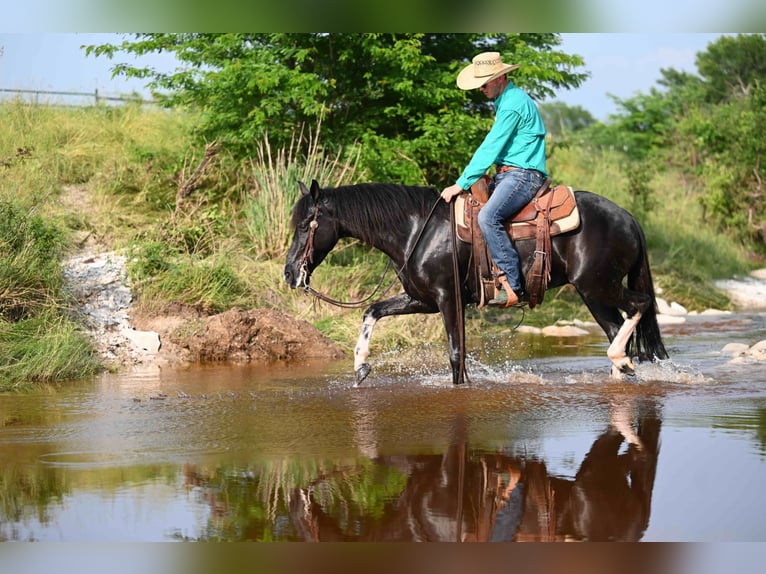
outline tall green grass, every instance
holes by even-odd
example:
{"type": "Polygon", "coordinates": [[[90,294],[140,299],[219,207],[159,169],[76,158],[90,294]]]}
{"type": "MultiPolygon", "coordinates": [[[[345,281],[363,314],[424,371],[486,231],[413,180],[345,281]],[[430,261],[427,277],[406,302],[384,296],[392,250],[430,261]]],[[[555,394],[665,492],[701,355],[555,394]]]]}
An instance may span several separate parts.
{"type": "Polygon", "coordinates": [[[257,155],[250,163],[250,182],[243,203],[243,222],[252,243],[251,247],[257,257],[266,259],[285,257],[290,240],[289,220],[292,208],[299,196],[299,181],[309,186],[314,178],[323,187],[335,187],[356,181],[359,150],[342,148],[331,154],[320,144],[321,122],[316,128],[306,133],[303,127],[292,135],[290,145],[273,150],[267,134],[259,144],[257,155]]]}
{"type": "Polygon", "coordinates": [[[70,316],[68,303],[62,289],[63,279],[60,262],[64,243],[61,230],[36,213],[35,209],[7,200],[0,200],[0,390],[18,389],[37,383],[49,383],[93,373],[99,362],[94,358],[93,345],[80,331],[70,316]]]}
{"type": "Polygon", "coordinates": [[[95,373],[103,367],[91,341],[84,336],[75,322],[55,309],[42,314],[15,322],[0,320],[0,391],[23,390],[39,384],[54,384],[62,381],[81,378],[95,373]]]}

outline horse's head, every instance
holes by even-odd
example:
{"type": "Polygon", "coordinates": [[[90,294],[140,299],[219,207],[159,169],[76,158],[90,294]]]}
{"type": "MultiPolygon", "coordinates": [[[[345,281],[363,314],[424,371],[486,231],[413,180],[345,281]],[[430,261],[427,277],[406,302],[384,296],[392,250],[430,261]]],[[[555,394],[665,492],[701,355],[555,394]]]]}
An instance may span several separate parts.
{"type": "Polygon", "coordinates": [[[301,194],[293,209],[291,220],[291,226],[294,230],[293,240],[287,255],[284,271],[284,277],[291,288],[303,287],[308,288],[311,273],[320,264],[335,245],[339,239],[335,222],[330,216],[330,211],[316,180],[312,180],[310,189],[305,186],[303,182],[299,182],[301,194]]]}

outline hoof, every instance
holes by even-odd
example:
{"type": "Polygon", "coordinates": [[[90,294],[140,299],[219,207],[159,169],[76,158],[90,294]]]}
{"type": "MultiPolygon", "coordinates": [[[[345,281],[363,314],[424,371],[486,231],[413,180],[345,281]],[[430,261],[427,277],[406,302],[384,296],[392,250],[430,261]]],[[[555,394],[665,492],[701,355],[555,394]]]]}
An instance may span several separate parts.
{"type": "Polygon", "coordinates": [[[620,370],[624,375],[633,376],[635,375],[635,368],[632,362],[628,362],[620,367],[620,370]]]}
{"type": "Polygon", "coordinates": [[[613,365],[611,369],[611,375],[613,379],[618,380],[625,380],[626,377],[631,377],[635,376],[635,370],[632,363],[626,363],[619,366],[613,365]]]}
{"type": "Polygon", "coordinates": [[[355,372],[356,381],[355,386],[359,386],[366,378],[369,374],[371,370],[371,366],[367,363],[363,363],[355,372]]]}

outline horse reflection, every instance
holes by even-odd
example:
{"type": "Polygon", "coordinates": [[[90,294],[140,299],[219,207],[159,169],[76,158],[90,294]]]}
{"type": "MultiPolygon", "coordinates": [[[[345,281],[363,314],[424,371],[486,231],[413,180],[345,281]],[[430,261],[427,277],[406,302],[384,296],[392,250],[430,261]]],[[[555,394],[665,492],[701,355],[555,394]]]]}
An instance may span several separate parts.
{"type": "Polygon", "coordinates": [[[374,461],[378,464],[394,466],[408,475],[406,486],[386,507],[382,517],[357,518],[356,528],[349,528],[342,516],[328,514],[314,496],[316,487],[296,489],[290,498],[291,521],[300,539],[307,541],[599,541],[640,541],[649,523],[652,493],[659,451],[661,421],[655,404],[641,405],[636,414],[617,403],[613,406],[611,423],[594,441],[573,478],[554,476],[548,471],[545,461],[501,453],[471,452],[465,440],[465,429],[457,425],[456,439],[444,455],[380,456],[374,461]]]}

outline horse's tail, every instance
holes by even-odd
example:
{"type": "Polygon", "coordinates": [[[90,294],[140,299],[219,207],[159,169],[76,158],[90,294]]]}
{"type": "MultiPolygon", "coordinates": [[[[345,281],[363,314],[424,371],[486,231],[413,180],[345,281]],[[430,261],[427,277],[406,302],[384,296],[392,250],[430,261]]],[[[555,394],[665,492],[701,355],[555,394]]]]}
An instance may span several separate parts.
{"type": "Polygon", "coordinates": [[[628,289],[651,296],[651,303],[643,313],[634,333],[626,348],[629,356],[637,355],[641,361],[646,360],[667,359],[668,355],[661,337],[658,321],[654,287],[648,259],[648,253],[645,236],[640,225],[636,222],[637,229],[641,245],[641,253],[639,259],[628,274],[628,289]]]}

